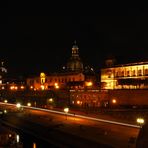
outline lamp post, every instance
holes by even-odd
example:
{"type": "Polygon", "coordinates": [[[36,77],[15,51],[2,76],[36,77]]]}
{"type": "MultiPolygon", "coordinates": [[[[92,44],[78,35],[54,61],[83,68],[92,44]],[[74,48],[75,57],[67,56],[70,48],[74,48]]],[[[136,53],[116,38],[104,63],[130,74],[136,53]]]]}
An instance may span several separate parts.
{"type": "Polygon", "coordinates": [[[137,118],[137,122],[140,126],[142,129],[142,126],[144,123],[145,122],[143,118],[137,118]]]}
{"type": "Polygon", "coordinates": [[[31,107],[31,103],[29,101],[27,104],[28,107],[31,107]]]}
{"type": "Polygon", "coordinates": [[[5,100],[4,99],[4,103],[7,103],[9,101],[5,100]]]}
{"type": "Polygon", "coordinates": [[[66,117],[66,121],[67,119],[67,113],[69,112],[69,108],[64,108],[64,110],[66,117]]]}
{"type": "Polygon", "coordinates": [[[18,109],[22,106],[21,105],[20,103],[17,103],[16,106],[18,109]]]}
{"type": "Polygon", "coordinates": [[[21,108],[21,104],[19,103],[17,103],[16,106],[19,111],[21,108]]]}

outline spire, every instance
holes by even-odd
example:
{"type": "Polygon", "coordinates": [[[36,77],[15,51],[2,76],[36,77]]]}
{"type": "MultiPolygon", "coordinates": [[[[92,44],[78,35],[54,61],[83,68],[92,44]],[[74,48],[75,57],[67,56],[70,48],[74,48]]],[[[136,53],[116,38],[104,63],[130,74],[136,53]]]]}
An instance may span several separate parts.
{"type": "Polygon", "coordinates": [[[78,47],[76,44],[76,40],[75,39],[74,44],[72,47],[72,56],[74,57],[75,56],[79,56],[78,51],[79,48],[78,47]]]}

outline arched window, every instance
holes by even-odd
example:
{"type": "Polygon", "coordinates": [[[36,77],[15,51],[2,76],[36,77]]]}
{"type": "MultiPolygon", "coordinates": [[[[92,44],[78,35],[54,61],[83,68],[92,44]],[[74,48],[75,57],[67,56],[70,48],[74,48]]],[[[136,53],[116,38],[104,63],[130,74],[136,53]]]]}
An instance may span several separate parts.
{"type": "Polygon", "coordinates": [[[136,74],[134,69],[132,72],[132,76],[135,76],[136,74]]]}
{"type": "Polygon", "coordinates": [[[145,75],[148,75],[148,69],[145,69],[145,75]]]}
{"type": "Polygon", "coordinates": [[[124,76],[124,71],[122,71],[121,74],[121,76],[124,76]]]}
{"type": "Polygon", "coordinates": [[[127,72],[127,76],[130,76],[130,74],[128,70],[127,72]]]}
{"type": "Polygon", "coordinates": [[[140,68],[138,71],[138,76],[141,76],[142,74],[142,70],[140,68]]]}

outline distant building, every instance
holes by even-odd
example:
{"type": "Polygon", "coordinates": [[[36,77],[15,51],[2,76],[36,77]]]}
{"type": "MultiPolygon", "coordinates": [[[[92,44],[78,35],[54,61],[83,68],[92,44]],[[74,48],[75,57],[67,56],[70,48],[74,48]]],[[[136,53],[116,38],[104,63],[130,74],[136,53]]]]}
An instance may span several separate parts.
{"type": "Polygon", "coordinates": [[[78,49],[79,49],[77,45],[76,46],[76,41],[74,46],[73,44],[72,50],[72,54],[71,57],[68,61],[66,67],[67,72],[83,72],[84,68],[83,70],[83,64],[79,56],[79,52],[78,49]]]}
{"type": "Polygon", "coordinates": [[[139,62],[137,63],[132,63],[120,65],[113,66],[108,68],[105,68],[101,70],[101,83],[102,89],[148,89],[148,62],[139,62]]]}
{"type": "Polygon", "coordinates": [[[92,88],[94,86],[96,82],[96,76],[94,71],[92,67],[88,66],[83,67],[85,66],[84,65],[80,57],[79,58],[79,53],[78,49],[79,49],[75,41],[75,43],[72,48],[72,54],[70,58],[66,64],[67,65],[63,67],[62,72],[59,72],[46,75],[45,73],[41,73],[40,76],[29,78],[27,80],[27,86],[31,89],[38,90],[57,89],[61,88],[65,89],[84,89],[85,85],[87,88],[87,85],[91,85],[92,88]],[[93,83],[94,85],[92,85],[93,83]],[[92,83],[89,83],[90,82],[92,83]]]}
{"type": "Polygon", "coordinates": [[[7,72],[7,70],[4,65],[4,63],[5,62],[1,61],[0,66],[0,89],[5,89],[5,85],[6,85],[5,81],[7,72]]]}

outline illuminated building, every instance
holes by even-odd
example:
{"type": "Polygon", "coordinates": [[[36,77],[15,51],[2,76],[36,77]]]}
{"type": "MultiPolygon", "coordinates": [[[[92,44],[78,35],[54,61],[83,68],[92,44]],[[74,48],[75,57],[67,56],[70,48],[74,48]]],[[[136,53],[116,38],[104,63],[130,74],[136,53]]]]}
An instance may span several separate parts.
{"type": "Polygon", "coordinates": [[[77,106],[83,108],[87,109],[85,108],[95,107],[99,107],[101,106],[100,101],[101,103],[101,98],[102,98],[101,94],[98,89],[86,90],[88,91],[84,90],[80,90],[81,89],[77,90],[70,90],[70,104],[73,106],[77,106]]]}
{"type": "Polygon", "coordinates": [[[0,147],[18,147],[22,148],[23,146],[22,142],[20,141],[20,137],[19,136],[16,132],[12,131],[7,128],[0,126],[0,147]]]}
{"type": "Polygon", "coordinates": [[[68,69],[65,69],[69,72],[83,72],[83,64],[79,56],[79,54],[78,49],[79,49],[77,45],[76,46],[76,41],[74,46],[73,44],[72,51],[72,55],[70,59],[68,61],[66,67],[68,69]]]}
{"type": "Polygon", "coordinates": [[[57,88],[58,85],[60,88],[64,88],[66,84],[68,84],[74,82],[83,82],[85,77],[84,76],[82,73],[56,73],[57,74],[53,74],[46,76],[44,80],[45,80],[43,84],[42,82],[43,78],[42,77],[38,77],[28,78],[27,81],[28,86],[37,90],[40,90],[42,86],[42,89],[44,85],[45,90],[50,89],[57,88]]]}
{"type": "Polygon", "coordinates": [[[140,62],[136,63],[131,63],[122,65],[118,65],[107,68],[102,69],[101,72],[101,81],[102,89],[147,89],[148,87],[148,62],[140,62]]]}
{"type": "Polygon", "coordinates": [[[92,67],[88,66],[84,66],[79,56],[78,47],[75,41],[75,43],[72,47],[72,51],[71,56],[70,58],[66,64],[66,66],[63,66],[62,71],[60,72],[50,74],[46,75],[42,72],[40,75],[40,76],[29,78],[27,80],[27,85],[30,89],[35,90],[39,90],[58,89],[66,88],[71,89],[83,89],[86,85],[85,81],[86,82],[90,85],[89,88],[94,86],[96,80],[96,76],[94,71],[92,67]]]}

